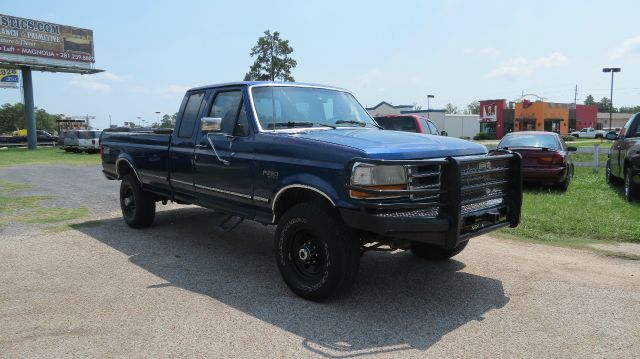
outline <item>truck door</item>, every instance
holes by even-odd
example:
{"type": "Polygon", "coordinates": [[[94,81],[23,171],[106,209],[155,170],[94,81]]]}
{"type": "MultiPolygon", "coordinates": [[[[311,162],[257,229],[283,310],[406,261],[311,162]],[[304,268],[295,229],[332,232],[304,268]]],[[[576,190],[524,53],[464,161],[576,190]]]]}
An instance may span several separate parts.
{"type": "Polygon", "coordinates": [[[172,135],[169,151],[170,182],[173,188],[176,198],[192,203],[196,203],[195,189],[194,184],[194,173],[192,160],[194,152],[196,127],[204,101],[205,93],[204,91],[188,93],[182,106],[181,117],[172,135]]]}
{"type": "Polygon", "coordinates": [[[195,186],[202,205],[212,208],[219,208],[229,213],[239,215],[246,218],[252,218],[256,215],[253,203],[253,176],[252,172],[253,154],[253,146],[246,106],[241,89],[224,89],[216,92],[209,110],[203,115],[207,117],[221,118],[222,122],[220,131],[204,134],[199,129],[194,156],[195,174],[195,186]],[[211,147],[211,143],[215,148],[215,152],[211,147]]]}

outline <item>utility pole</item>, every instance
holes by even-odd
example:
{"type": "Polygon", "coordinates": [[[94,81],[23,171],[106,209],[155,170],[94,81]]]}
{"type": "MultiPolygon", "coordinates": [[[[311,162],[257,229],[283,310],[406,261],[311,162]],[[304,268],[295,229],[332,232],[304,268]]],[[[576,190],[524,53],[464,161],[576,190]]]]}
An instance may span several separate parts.
{"type": "Polygon", "coordinates": [[[575,87],[574,98],[574,110],[577,106],[577,83],[575,87]]]}
{"type": "Polygon", "coordinates": [[[433,96],[435,95],[429,95],[431,94],[427,95],[427,118],[430,119],[430,99],[435,97],[433,96]]]}

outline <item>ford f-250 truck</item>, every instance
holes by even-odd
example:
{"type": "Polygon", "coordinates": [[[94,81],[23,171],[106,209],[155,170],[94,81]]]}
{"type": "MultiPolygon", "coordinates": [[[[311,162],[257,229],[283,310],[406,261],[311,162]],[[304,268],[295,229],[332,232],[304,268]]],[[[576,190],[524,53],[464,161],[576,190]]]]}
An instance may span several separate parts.
{"type": "Polygon", "coordinates": [[[239,82],[193,88],[186,93],[173,131],[169,133],[133,132],[104,132],[101,144],[102,170],[108,179],[121,180],[120,203],[124,219],[130,227],[141,228],[153,224],[156,202],[171,201],[202,206],[229,215],[218,227],[229,231],[244,219],[277,226],[275,237],[275,258],[284,280],[293,292],[307,299],[322,300],[345,290],[354,282],[362,253],[373,250],[410,250],[419,257],[434,260],[445,260],[461,252],[470,238],[506,226],[515,227],[519,224],[522,195],[519,155],[507,152],[489,156],[484,146],[459,139],[382,130],[349,91],[338,88],[295,83],[259,82],[239,82]]]}

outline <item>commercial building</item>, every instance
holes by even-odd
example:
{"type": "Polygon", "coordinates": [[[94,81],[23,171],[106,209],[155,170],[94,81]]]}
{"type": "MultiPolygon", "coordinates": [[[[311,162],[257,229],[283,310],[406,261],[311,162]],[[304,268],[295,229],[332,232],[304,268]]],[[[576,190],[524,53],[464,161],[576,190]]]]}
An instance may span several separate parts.
{"type": "MultiPolygon", "coordinates": [[[[630,118],[635,114],[629,113],[612,113],[611,120],[611,126],[609,126],[609,112],[597,112],[597,128],[610,128],[608,127],[617,128],[622,128],[630,118]]],[[[590,127],[596,127],[595,125],[590,127]]]]}
{"type": "Polygon", "coordinates": [[[479,112],[480,132],[486,133],[492,138],[500,139],[506,134],[513,131],[547,131],[567,134],[571,131],[589,127],[598,127],[596,106],[546,102],[539,100],[534,102],[524,99],[517,102],[508,102],[504,99],[480,100],[479,112]],[[514,109],[508,108],[507,104],[511,105],[514,109]]]}

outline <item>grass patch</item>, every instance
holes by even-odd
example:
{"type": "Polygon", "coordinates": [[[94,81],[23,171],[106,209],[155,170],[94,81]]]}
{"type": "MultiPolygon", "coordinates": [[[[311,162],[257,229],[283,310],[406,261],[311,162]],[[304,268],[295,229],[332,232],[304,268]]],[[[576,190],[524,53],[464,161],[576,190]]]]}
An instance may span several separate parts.
{"type": "Polygon", "coordinates": [[[43,201],[55,199],[55,196],[26,196],[6,197],[2,196],[0,199],[0,228],[9,223],[13,222],[33,224],[39,224],[58,223],[77,219],[90,215],[90,210],[86,208],[80,208],[72,209],[57,207],[47,207],[42,204],[43,201]]]}
{"type": "Polygon", "coordinates": [[[55,208],[39,208],[25,213],[20,221],[26,223],[55,223],[78,219],[89,215],[90,211],[86,208],[69,209],[65,208],[53,207],[55,208]]]}
{"type": "Polygon", "coordinates": [[[40,148],[36,150],[31,150],[21,148],[17,149],[8,149],[0,150],[0,167],[16,166],[20,165],[39,164],[48,164],[57,163],[75,165],[98,165],[100,162],[100,156],[96,154],[92,154],[67,152],[59,148],[40,148]]]}
{"type": "Polygon", "coordinates": [[[522,210],[522,218],[519,227],[511,229],[503,229],[498,232],[508,237],[573,247],[582,247],[591,243],[604,242],[631,242],[640,243],[640,203],[627,203],[622,196],[621,189],[608,186],[604,180],[604,169],[595,174],[591,173],[591,168],[576,168],[574,180],[569,189],[566,193],[542,187],[525,189],[522,210]]]}
{"type": "MultiPolygon", "coordinates": [[[[571,157],[574,162],[593,162],[594,155],[593,154],[585,153],[573,153],[572,152],[571,157]]],[[[606,154],[600,153],[599,158],[601,163],[606,163],[608,159],[608,155],[606,154]]]]}
{"type": "Polygon", "coordinates": [[[27,184],[17,183],[1,180],[0,181],[0,192],[10,192],[27,189],[31,188],[31,186],[27,184]]]}
{"type": "Polygon", "coordinates": [[[40,207],[42,201],[55,199],[55,196],[46,196],[42,195],[40,196],[33,196],[11,197],[0,197],[0,213],[12,212],[16,212],[22,210],[40,207]]]}

